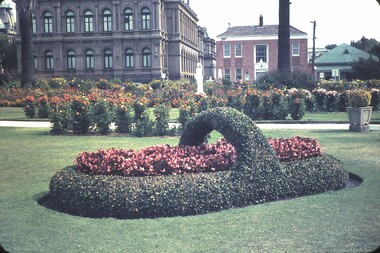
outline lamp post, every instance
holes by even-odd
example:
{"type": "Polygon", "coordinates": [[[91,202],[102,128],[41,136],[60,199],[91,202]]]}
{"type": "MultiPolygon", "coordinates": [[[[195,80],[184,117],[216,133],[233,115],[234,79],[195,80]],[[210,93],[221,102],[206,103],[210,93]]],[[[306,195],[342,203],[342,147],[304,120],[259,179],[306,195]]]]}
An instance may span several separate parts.
{"type": "Polygon", "coordinates": [[[312,59],[312,73],[314,80],[315,78],[315,39],[316,39],[315,35],[316,27],[316,21],[311,21],[312,24],[313,22],[313,44],[312,59]]]}

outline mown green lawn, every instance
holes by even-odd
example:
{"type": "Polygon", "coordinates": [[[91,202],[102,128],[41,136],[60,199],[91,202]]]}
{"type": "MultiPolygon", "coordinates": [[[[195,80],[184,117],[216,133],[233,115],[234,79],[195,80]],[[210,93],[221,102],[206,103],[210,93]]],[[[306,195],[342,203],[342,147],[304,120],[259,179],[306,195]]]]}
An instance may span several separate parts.
{"type": "MultiPolygon", "coordinates": [[[[332,113],[306,113],[304,117],[301,121],[285,120],[287,121],[277,121],[286,123],[299,122],[303,123],[306,122],[343,122],[348,123],[348,118],[347,113],[343,112],[336,112],[332,113]]],[[[25,115],[22,108],[16,107],[0,107],[0,120],[30,120],[25,115]]],[[[169,121],[173,123],[178,123],[179,109],[177,108],[171,108],[169,116],[169,121]]],[[[371,121],[374,123],[380,124],[380,111],[373,111],[372,114],[371,121]]],[[[153,108],[150,108],[150,113],[152,120],[154,117],[153,112],[153,108]]],[[[42,120],[40,119],[32,119],[35,120],[42,120]]],[[[276,122],[275,120],[271,122],[276,122]]]]}
{"type": "Polygon", "coordinates": [[[173,145],[178,144],[178,138],[143,138],[96,136],[49,136],[46,129],[0,128],[0,244],[10,252],[82,252],[249,252],[371,252],[380,245],[380,158],[380,131],[361,134],[340,130],[328,131],[284,130],[264,131],[266,136],[277,137],[306,136],[318,139],[326,153],[332,154],[343,162],[348,170],[361,176],[364,180],[361,187],[315,195],[227,210],[220,212],[194,216],[150,219],[122,220],[108,218],[100,219],[77,217],[45,208],[37,203],[38,199],[47,193],[51,176],[57,171],[72,163],[76,155],[83,150],[93,150],[112,147],[137,149],[147,146],[167,143],[173,145]]]}

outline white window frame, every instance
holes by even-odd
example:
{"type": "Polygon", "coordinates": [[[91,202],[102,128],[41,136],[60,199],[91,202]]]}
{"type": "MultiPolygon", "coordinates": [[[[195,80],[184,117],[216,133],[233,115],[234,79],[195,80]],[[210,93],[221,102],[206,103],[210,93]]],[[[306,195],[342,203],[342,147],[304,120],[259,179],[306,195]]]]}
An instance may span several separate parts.
{"type": "Polygon", "coordinates": [[[223,44],[223,57],[226,58],[230,58],[231,56],[231,45],[229,44],[223,44]]]}
{"type": "Polygon", "coordinates": [[[242,57],[243,53],[243,48],[242,44],[235,44],[235,57],[240,58],[242,57]],[[240,46],[240,48],[238,51],[238,46],[240,46]],[[237,53],[240,52],[240,54],[237,53]]]}

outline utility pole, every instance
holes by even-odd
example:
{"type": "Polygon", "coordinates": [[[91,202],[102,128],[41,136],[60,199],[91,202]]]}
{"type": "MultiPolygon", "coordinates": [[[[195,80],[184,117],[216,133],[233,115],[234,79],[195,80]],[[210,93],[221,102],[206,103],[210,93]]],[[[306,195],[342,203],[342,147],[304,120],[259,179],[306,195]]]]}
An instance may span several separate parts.
{"type": "Polygon", "coordinates": [[[316,58],[315,51],[315,45],[316,35],[315,37],[316,29],[316,22],[315,20],[310,22],[313,23],[313,41],[312,62],[312,75],[315,80],[315,56],[316,58]]]}

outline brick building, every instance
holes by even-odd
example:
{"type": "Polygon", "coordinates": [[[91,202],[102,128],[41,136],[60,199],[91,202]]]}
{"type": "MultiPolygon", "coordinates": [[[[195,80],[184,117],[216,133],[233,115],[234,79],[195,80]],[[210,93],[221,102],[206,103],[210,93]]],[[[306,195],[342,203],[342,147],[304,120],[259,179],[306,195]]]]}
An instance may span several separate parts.
{"type": "MultiPolygon", "coordinates": [[[[37,0],[33,12],[33,39],[35,72],[37,76],[62,76],[68,78],[74,77],[83,79],[116,78],[138,82],[148,82],[155,78],[169,77],[171,79],[194,78],[197,62],[204,64],[204,55],[200,48],[205,38],[201,37],[200,27],[197,25],[198,19],[196,14],[190,7],[189,1],[177,0],[63,0],[37,0]]],[[[19,67],[22,60],[19,55],[19,67]]],[[[20,52],[20,42],[17,50],[20,52]]]]}
{"type": "MultiPolygon", "coordinates": [[[[216,49],[217,75],[218,79],[225,78],[233,80],[244,80],[252,82],[264,74],[277,69],[278,55],[278,25],[264,25],[263,18],[264,17],[260,16],[259,25],[229,27],[225,32],[217,36],[216,49]]],[[[292,70],[299,69],[311,72],[308,62],[308,55],[307,34],[291,26],[290,25],[291,65],[292,70]]]]}

